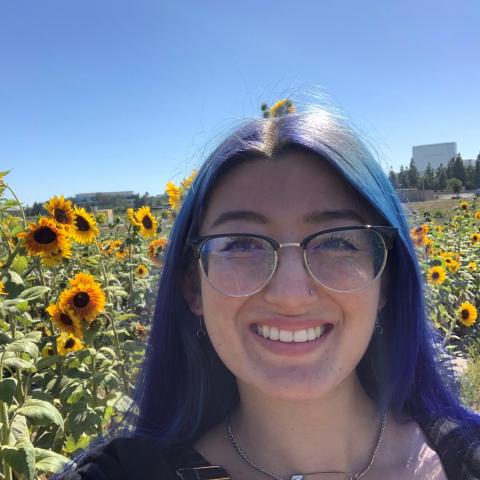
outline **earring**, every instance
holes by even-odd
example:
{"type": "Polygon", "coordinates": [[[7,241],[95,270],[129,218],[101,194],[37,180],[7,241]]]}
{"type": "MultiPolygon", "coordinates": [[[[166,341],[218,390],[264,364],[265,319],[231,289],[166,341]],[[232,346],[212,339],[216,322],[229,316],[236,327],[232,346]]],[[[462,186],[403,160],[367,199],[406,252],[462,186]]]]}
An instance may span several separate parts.
{"type": "Polygon", "coordinates": [[[310,295],[313,295],[314,294],[314,290],[312,289],[310,289],[309,292],[310,295]]]}
{"type": "Polygon", "coordinates": [[[201,315],[197,318],[199,318],[199,327],[196,332],[196,335],[199,340],[203,340],[206,336],[207,334],[204,328],[203,327],[203,318],[201,315]]]}

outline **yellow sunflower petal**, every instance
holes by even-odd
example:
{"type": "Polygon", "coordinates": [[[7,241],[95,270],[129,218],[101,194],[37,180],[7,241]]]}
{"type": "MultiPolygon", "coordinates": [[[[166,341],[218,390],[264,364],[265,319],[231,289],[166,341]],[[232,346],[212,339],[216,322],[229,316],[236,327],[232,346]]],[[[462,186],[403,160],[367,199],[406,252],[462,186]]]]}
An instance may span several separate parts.
{"type": "Polygon", "coordinates": [[[44,204],[44,207],[53,218],[56,222],[58,224],[69,227],[73,224],[74,218],[74,212],[72,203],[70,200],[66,200],[62,194],[60,197],[54,196],[49,201],[44,204]]]}
{"type": "Polygon", "coordinates": [[[17,236],[22,240],[23,244],[29,255],[49,254],[61,250],[66,250],[68,242],[67,233],[63,228],[59,227],[53,219],[41,217],[38,222],[29,224],[27,231],[19,233],[17,236]]]}
{"type": "Polygon", "coordinates": [[[57,350],[60,355],[64,356],[71,352],[82,350],[84,346],[81,340],[70,334],[63,332],[57,339],[57,350]]]}
{"type": "Polygon", "coordinates": [[[89,244],[94,242],[96,238],[99,233],[99,230],[96,224],[95,218],[90,214],[83,208],[79,208],[75,207],[74,212],[74,221],[70,233],[72,237],[77,243],[84,244],[89,244]]]}
{"type": "Polygon", "coordinates": [[[135,215],[138,221],[138,225],[140,228],[140,234],[146,238],[154,237],[157,234],[158,222],[151,212],[149,206],[143,206],[137,210],[136,215],[135,215]]]}
{"type": "Polygon", "coordinates": [[[69,333],[78,338],[83,338],[83,332],[80,318],[78,318],[73,309],[61,309],[57,304],[53,304],[46,308],[46,310],[50,316],[54,324],[60,331],[69,333]]]}
{"type": "Polygon", "coordinates": [[[474,325],[478,316],[478,312],[475,306],[468,302],[463,302],[457,310],[457,318],[461,324],[467,327],[474,325]]]}

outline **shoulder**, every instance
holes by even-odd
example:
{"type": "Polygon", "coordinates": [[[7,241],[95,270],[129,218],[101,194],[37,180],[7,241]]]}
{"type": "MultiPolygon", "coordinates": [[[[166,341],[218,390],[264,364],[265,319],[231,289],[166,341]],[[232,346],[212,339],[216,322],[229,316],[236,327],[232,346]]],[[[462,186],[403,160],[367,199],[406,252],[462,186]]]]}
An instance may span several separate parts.
{"type": "Polygon", "coordinates": [[[437,417],[422,421],[420,419],[419,423],[425,433],[427,440],[431,446],[439,455],[449,478],[480,479],[480,426],[478,421],[462,422],[444,417],[437,417]]]}
{"type": "Polygon", "coordinates": [[[177,478],[173,460],[176,455],[176,450],[163,447],[154,439],[147,437],[121,437],[109,441],[82,454],[73,467],[59,476],[57,480],[119,480],[137,478],[159,478],[166,480],[173,480],[177,478]]]}

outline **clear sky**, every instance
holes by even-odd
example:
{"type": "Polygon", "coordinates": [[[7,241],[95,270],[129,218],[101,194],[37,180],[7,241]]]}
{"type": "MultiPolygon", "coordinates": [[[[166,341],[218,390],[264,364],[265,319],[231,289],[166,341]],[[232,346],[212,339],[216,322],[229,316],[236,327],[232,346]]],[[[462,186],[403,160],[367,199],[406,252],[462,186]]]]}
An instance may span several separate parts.
{"type": "Polygon", "coordinates": [[[26,204],[47,199],[54,194],[126,190],[154,194],[163,192],[167,180],[178,181],[203,159],[214,141],[244,117],[260,115],[259,105],[263,101],[271,103],[285,95],[310,91],[324,92],[347,113],[380,152],[385,168],[409,164],[412,145],[456,141],[463,158],[475,158],[480,150],[480,6],[479,0],[296,0],[188,0],[4,0],[0,2],[0,170],[13,169],[7,179],[26,204]]]}

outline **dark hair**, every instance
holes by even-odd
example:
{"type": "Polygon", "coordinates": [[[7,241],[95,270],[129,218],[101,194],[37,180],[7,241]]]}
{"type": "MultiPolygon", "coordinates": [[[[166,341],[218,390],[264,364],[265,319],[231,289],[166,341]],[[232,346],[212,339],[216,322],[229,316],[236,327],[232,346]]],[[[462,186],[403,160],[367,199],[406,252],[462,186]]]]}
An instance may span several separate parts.
{"type": "Polygon", "coordinates": [[[134,432],[155,436],[167,446],[193,441],[222,419],[238,401],[238,392],[233,374],[224,366],[207,338],[201,342],[197,337],[198,319],[190,310],[182,292],[182,282],[192,258],[186,242],[198,233],[209,197],[220,177],[228,173],[239,163],[258,158],[272,158],[288,149],[299,149],[310,152],[327,161],[383,219],[385,225],[397,227],[399,233],[388,258],[389,280],[387,302],[380,315],[383,335],[374,335],[357,369],[362,385],[381,411],[390,410],[398,421],[412,418],[424,420],[441,416],[449,417],[467,426],[478,424],[477,417],[462,406],[456,391],[448,388],[434,349],[436,334],[427,318],[423,280],[403,209],[391,184],[377,161],[355,133],[338,117],[316,106],[304,112],[248,121],[227,137],[204,162],[186,197],[172,229],[159,286],[156,308],[146,357],[135,394],[134,432]]]}

